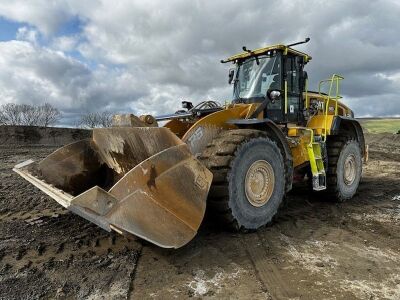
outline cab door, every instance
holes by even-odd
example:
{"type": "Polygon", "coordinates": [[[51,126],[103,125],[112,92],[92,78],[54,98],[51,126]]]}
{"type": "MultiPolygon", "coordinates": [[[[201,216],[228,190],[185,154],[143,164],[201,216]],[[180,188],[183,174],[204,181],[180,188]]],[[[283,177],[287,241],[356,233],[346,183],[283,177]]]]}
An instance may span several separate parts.
{"type": "Polygon", "coordinates": [[[277,90],[281,92],[280,98],[274,102],[269,101],[266,108],[264,112],[265,116],[270,119],[276,123],[285,123],[284,106],[284,90],[283,71],[283,56],[280,52],[277,55],[277,63],[276,67],[274,71],[274,84],[269,85],[269,90],[277,90]]]}
{"type": "Polygon", "coordinates": [[[287,89],[287,103],[285,100],[284,112],[287,122],[302,123],[303,119],[303,102],[302,95],[303,93],[301,85],[301,75],[303,71],[302,57],[296,56],[287,55],[284,59],[284,77],[286,82],[285,86],[287,89]]]}

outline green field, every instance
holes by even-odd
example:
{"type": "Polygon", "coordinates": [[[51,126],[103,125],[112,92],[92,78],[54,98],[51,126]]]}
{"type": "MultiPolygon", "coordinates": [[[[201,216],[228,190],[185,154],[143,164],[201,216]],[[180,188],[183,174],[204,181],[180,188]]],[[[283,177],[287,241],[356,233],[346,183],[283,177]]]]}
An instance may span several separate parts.
{"type": "Polygon", "coordinates": [[[383,132],[392,133],[397,133],[400,129],[400,118],[394,118],[392,119],[359,119],[360,122],[365,131],[372,133],[385,133],[383,132]]]}

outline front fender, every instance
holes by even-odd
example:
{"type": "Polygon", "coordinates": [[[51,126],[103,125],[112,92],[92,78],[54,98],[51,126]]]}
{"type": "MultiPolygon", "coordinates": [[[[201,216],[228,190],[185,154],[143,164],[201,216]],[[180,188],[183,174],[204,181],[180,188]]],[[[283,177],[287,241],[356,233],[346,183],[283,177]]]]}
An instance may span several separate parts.
{"type": "Polygon", "coordinates": [[[285,160],[286,178],[286,192],[290,191],[292,187],[293,177],[293,161],[291,151],[287,141],[286,137],[282,131],[272,120],[267,118],[261,119],[252,119],[234,119],[227,122],[240,128],[250,128],[265,131],[271,139],[272,139],[277,143],[280,148],[285,160]]]}

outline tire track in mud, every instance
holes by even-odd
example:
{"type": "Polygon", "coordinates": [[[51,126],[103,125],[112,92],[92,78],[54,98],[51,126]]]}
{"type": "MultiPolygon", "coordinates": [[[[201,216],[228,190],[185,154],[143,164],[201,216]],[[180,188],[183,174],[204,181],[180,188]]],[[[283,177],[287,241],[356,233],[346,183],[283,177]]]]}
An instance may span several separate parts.
{"type": "Polygon", "coordinates": [[[295,298],[299,296],[289,288],[287,282],[283,279],[277,266],[272,262],[271,258],[267,253],[267,248],[265,245],[263,240],[258,233],[252,233],[250,234],[246,234],[241,237],[241,241],[256,273],[258,279],[263,289],[263,292],[267,292],[271,295],[272,299],[286,299],[295,298]]]}
{"type": "Polygon", "coordinates": [[[108,298],[125,299],[129,293],[130,281],[129,277],[136,268],[139,244],[115,233],[108,233],[83,220],[71,214],[67,214],[54,218],[50,217],[48,221],[41,223],[34,223],[30,224],[21,220],[2,222],[2,230],[6,229],[0,242],[0,291],[4,288],[9,290],[9,299],[19,298],[9,289],[16,285],[29,289],[33,289],[33,295],[45,295],[50,298],[56,298],[65,296],[75,298],[84,298],[91,295],[108,298]],[[27,232],[29,236],[13,235],[11,231],[21,232],[21,230],[27,232]],[[47,286],[39,284],[40,277],[49,282],[47,286]],[[57,295],[57,288],[60,284],[63,288],[61,295],[57,295]],[[24,282],[24,274],[29,275],[27,279],[31,282],[24,282]],[[16,278],[14,274],[19,274],[16,278]],[[116,286],[114,291],[112,286],[116,286]]]}
{"type": "Polygon", "coordinates": [[[136,265],[135,267],[129,275],[130,282],[128,292],[127,290],[127,295],[126,299],[133,299],[133,297],[132,297],[134,292],[135,282],[136,276],[140,261],[140,259],[142,255],[144,246],[142,244],[139,249],[138,249],[136,265]]]}
{"type": "Polygon", "coordinates": [[[131,283],[129,275],[134,273],[141,244],[114,233],[108,233],[89,222],[69,212],[13,172],[12,167],[16,164],[29,158],[40,159],[46,156],[56,148],[52,147],[18,147],[8,148],[1,146],[0,153],[0,298],[5,294],[7,299],[71,298],[76,299],[96,298],[111,299],[126,299],[131,283]]]}
{"type": "MultiPolygon", "coordinates": [[[[130,249],[123,242],[117,241],[116,236],[109,236],[107,233],[100,236],[93,238],[89,238],[85,235],[75,237],[71,240],[62,239],[59,243],[48,245],[44,242],[33,243],[29,241],[21,247],[15,252],[10,252],[4,255],[1,259],[1,263],[11,265],[11,268],[20,271],[29,263],[29,267],[41,267],[50,261],[51,262],[62,261],[68,260],[67,268],[69,266],[72,260],[76,259],[107,255],[111,253],[116,253],[123,252],[130,249]]],[[[97,265],[101,267],[101,263],[97,265]]]]}
{"type": "Polygon", "coordinates": [[[70,213],[68,210],[62,208],[58,208],[50,209],[52,208],[47,208],[43,210],[22,211],[16,212],[9,212],[0,214],[0,222],[19,221],[24,221],[32,225],[36,223],[37,224],[44,222],[49,218],[57,218],[58,216],[70,213]]]}

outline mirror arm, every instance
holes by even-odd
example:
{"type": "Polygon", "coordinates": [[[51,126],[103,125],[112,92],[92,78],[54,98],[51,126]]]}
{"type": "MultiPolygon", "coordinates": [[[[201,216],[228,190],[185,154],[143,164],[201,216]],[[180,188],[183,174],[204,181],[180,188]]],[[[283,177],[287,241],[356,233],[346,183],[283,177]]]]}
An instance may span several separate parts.
{"type": "Polygon", "coordinates": [[[259,105],[255,111],[251,114],[250,119],[257,118],[258,115],[263,111],[264,111],[268,104],[271,100],[267,97],[265,97],[265,100],[259,105]]]}
{"type": "Polygon", "coordinates": [[[228,83],[231,84],[234,79],[235,73],[234,69],[230,69],[228,75],[228,83]]]}

